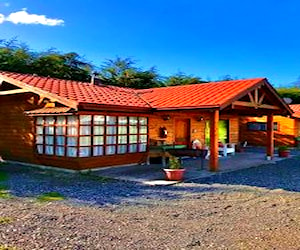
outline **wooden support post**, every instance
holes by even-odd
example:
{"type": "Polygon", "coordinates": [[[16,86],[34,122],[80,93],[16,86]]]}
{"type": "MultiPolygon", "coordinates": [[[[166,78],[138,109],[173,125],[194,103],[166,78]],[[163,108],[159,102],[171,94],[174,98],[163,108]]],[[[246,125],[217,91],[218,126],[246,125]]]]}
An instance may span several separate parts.
{"type": "Polygon", "coordinates": [[[214,110],[210,118],[210,171],[218,171],[218,165],[219,161],[218,156],[218,132],[219,114],[219,110],[214,110]]]}
{"type": "Polygon", "coordinates": [[[267,117],[267,153],[267,159],[272,159],[274,155],[274,131],[273,118],[273,114],[269,114],[267,117]]]}

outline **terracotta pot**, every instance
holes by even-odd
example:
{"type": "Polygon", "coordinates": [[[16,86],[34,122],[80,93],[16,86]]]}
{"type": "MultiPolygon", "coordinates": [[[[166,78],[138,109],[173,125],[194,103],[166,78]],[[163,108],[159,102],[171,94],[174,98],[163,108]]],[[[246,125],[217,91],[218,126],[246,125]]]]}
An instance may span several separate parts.
{"type": "Polygon", "coordinates": [[[166,174],[166,179],[172,181],[180,181],[182,180],[184,175],[185,169],[163,169],[166,174]]]}
{"type": "Polygon", "coordinates": [[[290,153],[290,151],[288,150],[280,150],[279,152],[278,150],[279,157],[288,157],[290,153]]]}

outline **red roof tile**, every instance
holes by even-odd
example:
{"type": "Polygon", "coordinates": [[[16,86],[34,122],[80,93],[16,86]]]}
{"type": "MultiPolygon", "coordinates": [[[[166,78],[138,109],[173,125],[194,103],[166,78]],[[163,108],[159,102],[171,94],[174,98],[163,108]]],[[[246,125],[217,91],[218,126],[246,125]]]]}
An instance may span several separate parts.
{"type": "Polygon", "coordinates": [[[292,104],[294,105],[289,105],[289,106],[292,110],[294,113],[292,115],[293,117],[300,118],[300,104],[292,104]]]}
{"type": "Polygon", "coordinates": [[[3,75],[12,79],[20,81],[31,86],[39,88],[52,94],[58,95],[58,96],[81,103],[103,104],[108,105],[117,105],[133,107],[149,108],[149,106],[144,100],[137,96],[137,95],[133,89],[124,88],[104,85],[94,85],[90,83],[67,80],[57,79],[53,78],[36,76],[29,74],[23,74],[7,72],[0,72],[0,76],[3,75]]]}
{"type": "Polygon", "coordinates": [[[263,82],[264,78],[262,78],[206,83],[181,86],[167,87],[139,90],[103,85],[93,85],[90,83],[36,76],[28,74],[23,74],[0,71],[0,76],[2,75],[48,92],[57,96],[80,103],[84,103],[108,105],[117,105],[125,107],[153,108],[160,109],[198,108],[213,107],[221,107],[249,89],[263,82]]]}
{"type": "Polygon", "coordinates": [[[139,90],[140,95],[154,108],[163,109],[179,108],[220,107],[227,103],[240,94],[255,86],[264,80],[266,78],[255,78],[257,79],[238,80],[197,84],[180,86],[157,88],[146,90],[139,90]]]}

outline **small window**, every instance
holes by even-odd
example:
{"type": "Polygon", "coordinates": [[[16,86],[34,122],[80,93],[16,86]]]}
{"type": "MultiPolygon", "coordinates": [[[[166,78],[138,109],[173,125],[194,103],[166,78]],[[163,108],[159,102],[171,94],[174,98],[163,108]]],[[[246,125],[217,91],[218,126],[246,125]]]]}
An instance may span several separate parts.
{"type": "Polygon", "coordinates": [[[63,116],[58,116],[57,119],[57,125],[65,125],[66,123],[66,118],[63,116]]]}
{"type": "Polygon", "coordinates": [[[101,115],[95,115],[94,118],[94,124],[97,125],[101,125],[105,124],[105,116],[101,115]]]}
{"type": "Polygon", "coordinates": [[[116,117],[114,116],[107,116],[106,119],[106,123],[109,125],[115,125],[117,120],[116,121],[116,117]]]}
{"type": "Polygon", "coordinates": [[[92,120],[92,116],[90,115],[80,115],[80,124],[83,125],[90,125],[92,120]]]}
{"type": "MultiPolygon", "coordinates": [[[[247,124],[248,130],[253,131],[267,131],[267,123],[265,122],[248,122],[247,124]]],[[[274,131],[278,131],[278,123],[276,122],[274,122],[274,131]]]]}

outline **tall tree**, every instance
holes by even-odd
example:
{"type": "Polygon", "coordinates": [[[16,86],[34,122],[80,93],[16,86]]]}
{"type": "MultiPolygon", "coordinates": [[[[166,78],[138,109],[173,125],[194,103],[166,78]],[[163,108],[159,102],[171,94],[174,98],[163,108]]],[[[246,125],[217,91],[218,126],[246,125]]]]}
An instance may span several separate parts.
{"type": "Polygon", "coordinates": [[[292,87],[288,88],[278,88],[277,91],[282,98],[287,97],[292,99],[292,104],[300,104],[300,88],[295,87],[292,87]]]}
{"type": "Polygon", "coordinates": [[[170,86],[186,85],[195,84],[204,83],[207,81],[203,81],[200,77],[189,75],[187,75],[182,72],[178,72],[177,74],[167,77],[165,81],[165,85],[170,86]]]}
{"type": "Polygon", "coordinates": [[[132,59],[128,58],[123,59],[119,57],[111,60],[107,60],[103,65],[98,73],[98,76],[104,83],[112,85],[132,88],[141,89],[156,87],[158,87],[162,85],[160,78],[155,68],[153,67],[147,70],[143,70],[135,66],[135,62],[132,59]]]}
{"type": "Polygon", "coordinates": [[[76,53],[61,53],[57,51],[53,50],[45,51],[47,52],[34,53],[29,50],[28,47],[23,44],[18,43],[18,41],[14,39],[10,40],[0,40],[0,70],[6,71],[10,71],[14,72],[36,74],[42,76],[47,76],[60,78],[65,79],[69,79],[81,81],[89,81],[93,66],[82,58],[76,53]]]}

